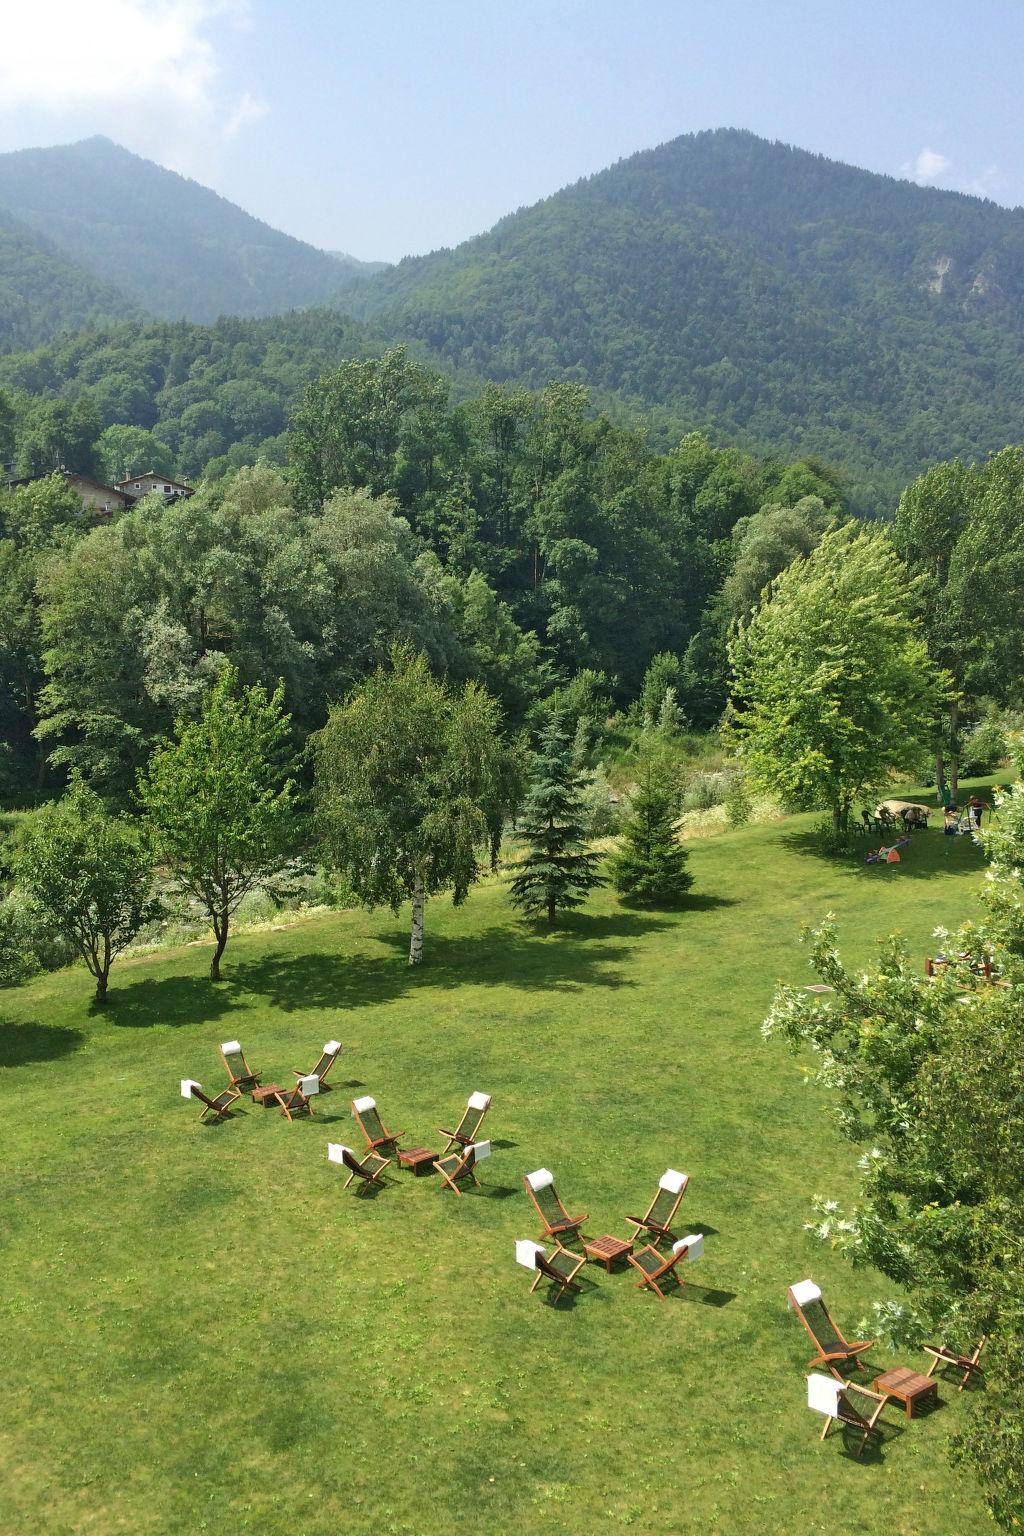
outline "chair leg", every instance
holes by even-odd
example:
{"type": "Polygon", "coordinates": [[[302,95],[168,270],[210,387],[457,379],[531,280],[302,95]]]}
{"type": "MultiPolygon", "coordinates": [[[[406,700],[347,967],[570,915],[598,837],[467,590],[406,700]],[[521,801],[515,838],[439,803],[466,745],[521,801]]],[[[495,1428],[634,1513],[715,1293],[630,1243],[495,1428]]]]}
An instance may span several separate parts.
{"type": "Polygon", "coordinates": [[[823,1442],[825,1439],[835,1420],[831,1417],[826,1418],[824,1427],[819,1438],[819,1442],[823,1442]]]}

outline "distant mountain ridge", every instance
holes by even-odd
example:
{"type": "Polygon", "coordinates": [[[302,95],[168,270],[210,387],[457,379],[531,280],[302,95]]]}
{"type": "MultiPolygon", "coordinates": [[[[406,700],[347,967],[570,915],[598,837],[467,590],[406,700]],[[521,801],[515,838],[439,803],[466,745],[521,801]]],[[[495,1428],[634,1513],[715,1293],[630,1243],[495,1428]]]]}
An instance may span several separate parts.
{"type": "MultiPolygon", "coordinates": [[[[127,318],[142,311],[159,318],[211,322],[223,314],[257,318],[330,301],[369,265],[336,257],[274,229],[203,186],[133,154],[101,136],[65,146],[0,154],[0,208],[40,235],[106,290],[123,294],[122,308],[113,312],[127,318]]],[[[0,284],[8,275],[0,258],[0,284]]]]}

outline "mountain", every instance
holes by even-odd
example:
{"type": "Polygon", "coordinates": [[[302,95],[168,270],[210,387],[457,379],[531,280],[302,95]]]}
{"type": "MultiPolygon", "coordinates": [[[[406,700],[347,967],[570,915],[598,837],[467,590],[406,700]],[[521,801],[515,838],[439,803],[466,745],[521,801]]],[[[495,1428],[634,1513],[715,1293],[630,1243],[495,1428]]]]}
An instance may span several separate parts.
{"type": "Polygon", "coordinates": [[[367,277],[388,269],[389,263],[382,261],[365,261],[343,252],[330,250],[326,253],[334,258],[348,272],[355,278],[367,277]]]}
{"type": "Polygon", "coordinates": [[[344,261],[276,230],[201,185],[139,157],[99,136],[66,146],[23,150],[0,155],[0,207],[41,235],[80,268],[124,295],[127,301],[160,318],[209,322],[221,315],[264,316],[325,302],[358,277],[362,264],[344,261]]]}
{"type": "Polygon", "coordinates": [[[103,325],[113,320],[142,317],[139,306],[111,286],[68,259],[45,238],[0,208],[0,352],[33,347],[68,331],[103,325]]]}
{"type": "Polygon", "coordinates": [[[489,232],[453,249],[406,260],[349,290],[338,301],[356,316],[373,317],[394,337],[418,339],[444,360],[480,374],[538,385],[553,376],[575,378],[625,403],[753,445],[791,453],[818,453],[886,490],[939,457],[979,455],[1024,437],[1024,210],[881,176],[733,129],[683,137],[636,155],[502,220],[489,232]]]}

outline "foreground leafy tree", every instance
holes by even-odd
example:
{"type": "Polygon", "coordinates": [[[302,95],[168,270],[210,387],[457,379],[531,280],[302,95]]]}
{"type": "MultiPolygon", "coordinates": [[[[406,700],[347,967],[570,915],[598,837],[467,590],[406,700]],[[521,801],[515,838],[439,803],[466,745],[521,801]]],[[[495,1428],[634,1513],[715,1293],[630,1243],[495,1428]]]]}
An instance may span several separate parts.
{"type": "Polygon", "coordinates": [[[409,965],[422,963],[426,898],[449,890],[458,905],[480,874],[479,852],[487,848],[519,793],[513,758],[500,740],[500,708],[481,686],[471,681],[456,693],[432,675],[425,656],[396,647],[390,669],[380,668],[337,707],[315,739],[317,820],[331,860],[345,873],[359,899],[367,906],[389,905],[396,912],[404,901],[412,902],[409,965]]]}
{"type": "Polygon", "coordinates": [[[199,720],[178,722],[175,739],[158,745],[139,781],[139,795],[152,829],[157,858],[168,866],[181,888],[199,902],[211,918],[216,944],[210,967],[211,980],[220,981],[220,962],[228,941],[230,920],[245,896],[258,886],[274,892],[298,847],[300,826],[297,815],[294,781],[288,776],[290,717],[283,712],[283,690],[280,686],[270,698],[261,684],[240,689],[236,670],[227,664],[204,700],[199,720]]]}
{"type": "Polygon", "coordinates": [[[932,742],[933,724],[949,691],[949,678],[932,663],[916,617],[919,593],[884,533],[849,525],[826,534],[810,555],[795,560],[774,582],[769,595],[734,636],[729,649],[734,675],[735,711],[730,728],[752,780],[790,803],[811,807],[824,804],[831,810],[833,841],[845,840],[852,802],[881,784],[891,769],[914,761],[932,742]]]}
{"type": "Polygon", "coordinates": [[[152,856],[140,829],[128,821],[110,815],[97,795],[77,780],[63,800],[46,805],[32,814],[17,839],[14,856],[15,882],[42,924],[74,944],[96,982],[96,1003],[103,1004],[107,996],[109,972],[115,958],[157,914],[158,905],[152,898],[152,856]]]}
{"type": "Polygon", "coordinates": [[[678,796],[668,772],[652,758],[640,765],[630,813],[623,828],[620,846],[612,856],[609,865],[612,883],[619,894],[638,904],[658,907],[676,905],[689,889],[693,878],[686,867],[688,854],[676,838],[674,824],[678,809],[678,796]]]}
{"type": "Polygon", "coordinates": [[[544,917],[553,926],[559,913],[581,906],[592,889],[605,883],[596,870],[601,856],[588,848],[585,839],[586,808],[583,796],[583,781],[576,765],[572,743],[562,716],[552,715],[543,733],[519,827],[526,849],[511,882],[510,897],[514,906],[530,917],[544,917]]]}

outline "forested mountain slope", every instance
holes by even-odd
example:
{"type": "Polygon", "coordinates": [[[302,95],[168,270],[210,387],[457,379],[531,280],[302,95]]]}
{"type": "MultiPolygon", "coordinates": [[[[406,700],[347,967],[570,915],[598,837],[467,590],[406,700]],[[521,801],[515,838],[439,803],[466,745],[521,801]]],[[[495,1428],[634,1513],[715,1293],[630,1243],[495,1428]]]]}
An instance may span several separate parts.
{"type": "Polygon", "coordinates": [[[70,145],[0,154],[0,207],[39,232],[76,263],[156,317],[209,322],[221,315],[263,316],[320,303],[335,295],[362,272],[362,264],[346,261],[275,230],[207,188],[141,158],[100,136],[70,145]]]}
{"type": "Polygon", "coordinates": [[[0,352],[34,347],[66,332],[99,325],[114,319],[141,315],[140,307],[112,286],[74,263],[45,238],[0,208],[0,352]]]}
{"type": "Polygon", "coordinates": [[[689,135],[633,157],[501,221],[493,230],[459,247],[404,261],[344,294],[340,302],[357,314],[376,316],[394,336],[419,338],[437,355],[482,375],[537,384],[562,375],[747,441],[827,456],[862,479],[904,477],[938,457],[980,454],[1021,437],[1024,417],[1024,211],[880,176],[736,130],[689,135]]]}

